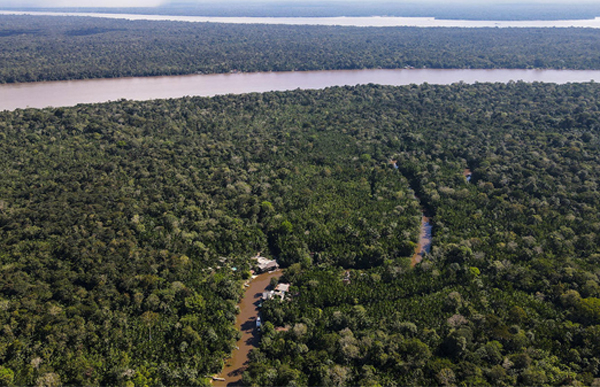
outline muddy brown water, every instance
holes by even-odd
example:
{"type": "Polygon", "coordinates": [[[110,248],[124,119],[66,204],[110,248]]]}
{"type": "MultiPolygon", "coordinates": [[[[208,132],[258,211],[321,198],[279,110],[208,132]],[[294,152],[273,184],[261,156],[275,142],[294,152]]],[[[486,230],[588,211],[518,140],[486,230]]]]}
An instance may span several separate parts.
{"type": "Polygon", "coordinates": [[[241,339],[236,343],[238,349],[234,349],[230,358],[226,360],[224,369],[218,377],[226,379],[224,381],[213,381],[213,386],[240,386],[243,371],[247,368],[248,356],[252,349],[258,347],[260,339],[260,333],[256,328],[256,322],[259,315],[260,308],[257,306],[261,303],[262,293],[269,287],[271,278],[278,278],[284,273],[280,270],[261,274],[249,282],[249,287],[246,288],[244,296],[238,305],[241,312],[237,315],[235,327],[241,331],[242,335],[241,339]]]}
{"type": "Polygon", "coordinates": [[[444,85],[460,82],[470,84],[478,82],[499,82],[506,83],[510,81],[541,82],[558,83],[600,81],[600,70],[538,70],[504,69],[487,70],[475,69],[368,69],[364,70],[341,70],[241,73],[121,78],[9,84],[0,84],[0,110],[11,110],[30,107],[35,108],[73,106],[80,103],[97,103],[123,99],[136,100],[146,100],[166,98],[178,98],[186,96],[207,96],[301,89],[319,89],[328,87],[364,84],[375,84],[397,86],[426,83],[444,85]]]}
{"type": "Polygon", "coordinates": [[[417,247],[415,248],[415,252],[411,259],[411,265],[413,268],[417,264],[421,262],[424,254],[429,252],[431,248],[432,240],[432,226],[430,223],[430,218],[424,215],[423,214],[421,222],[421,230],[417,247]]]}

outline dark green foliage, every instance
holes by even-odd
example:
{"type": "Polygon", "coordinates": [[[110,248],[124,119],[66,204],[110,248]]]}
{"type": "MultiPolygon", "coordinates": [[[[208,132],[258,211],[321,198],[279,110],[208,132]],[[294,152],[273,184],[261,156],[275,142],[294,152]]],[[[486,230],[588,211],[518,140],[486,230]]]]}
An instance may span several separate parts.
{"type": "Polygon", "coordinates": [[[268,385],[278,378],[279,368],[286,364],[301,371],[294,383],[304,385],[412,385],[531,385],[592,384],[598,377],[597,333],[600,313],[598,293],[598,189],[600,149],[597,137],[600,126],[600,89],[596,84],[558,85],[511,83],[491,85],[417,86],[399,89],[375,87],[356,90],[378,90],[379,132],[378,150],[396,160],[401,173],[406,176],[427,210],[433,215],[434,233],[433,250],[414,271],[397,260],[373,269],[351,271],[350,281],[344,281],[344,271],[325,266],[297,271],[293,279],[299,295],[289,303],[266,305],[265,319],[291,327],[289,331],[265,335],[261,346],[260,365],[254,361],[245,376],[247,384],[268,385]],[[471,183],[467,183],[462,172],[468,166],[473,172],[471,183]],[[301,323],[307,328],[300,338],[293,329],[301,323]]]}
{"type": "Polygon", "coordinates": [[[0,113],[0,361],[0,379],[4,384],[203,385],[208,374],[218,371],[235,342],[234,309],[255,253],[278,257],[287,268],[283,280],[292,282],[290,302],[271,300],[263,304],[264,331],[260,347],[253,352],[244,380],[250,385],[590,385],[600,377],[599,195],[600,167],[600,87],[594,83],[564,85],[512,83],[471,85],[390,87],[370,86],[145,102],[122,102],[57,109],[27,110],[0,113]],[[420,265],[410,268],[422,207],[433,217],[433,248],[420,265]],[[462,175],[467,166],[474,173],[469,184],[462,175]]]}
{"type": "MultiPolygon", "coordinates": [[[[330,119],[329,102],[304,103],[319,97],[313,93],[274,94],[136,103],[124,102],[64,109],[24,110],[1,113],[0,254],[0,321],[4,333],[0,338],[1,380],[18,385],[49,383],[117,385],[132,381],[137,384],[193,385],[206,383],[206,376],[220,371],[223,360],[235,345],[234,308],[252,264],[250,258],[258,252],[279,258],[281,264],[307,267],[314,263],[368,268],[413,253],[402,247],[417,236],[419,209],[408,191],[408,181],[385,164],[357,159],[365,148],[354,141],[359,137],[339,136],[351,119],[364,122],[360,116],[330,119]]],[[[282,369],[281,381],[296,377],[297,371],[282,369]]]]}
{"type": "Polygon", "coordinates": [[[401,28],[387,27],[381,28],[266,25],[248,25],[118,20],[76,17],[0,16],[0,83],[136,76],[177,75],[181,74],[273,71],[382,68],[505,68],[600,69],[600,31],[593,29],[541,29],[401,28]]]}

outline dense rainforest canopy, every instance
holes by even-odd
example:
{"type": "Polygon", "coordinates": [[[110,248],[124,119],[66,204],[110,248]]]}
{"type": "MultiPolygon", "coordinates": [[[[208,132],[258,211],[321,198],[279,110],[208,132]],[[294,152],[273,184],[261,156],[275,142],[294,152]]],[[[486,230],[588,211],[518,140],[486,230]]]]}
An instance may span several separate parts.
{"type": "Polygon", "coordinates": [[[0,16],[0,83],[136,76],[173,75],[203,73],[344,69],[383,68],[505,68],[600,69],[600,29],[538,29],[516,28],[512,29],[426,28],[394,28],[263,25],[244,25],[120,20],[76,17],[0,16]]]}
{"type": "Polygon", "coordinates": [[[235,306],[255,253],[279,258],[294,296],[289,302],[270,301],[263,304],[264,334],[243,380],[250,385],[590,385],[600,377],[600,191],[600,87],[594,83],[566,85],[511,83],[440,86],[383,87],[374,85],[317,90],[139,102],[127,101],[44,110],[27,109],[0,113],[0,379],[2,385],[207,385],[208,375],[218,372],[235,343],[235,306]],[[433,249],[415,269],[410,267],[423,208],[433,216],[433,249]],[[462,176],[466,167],[474,172],[470,183],[462,176]]]}

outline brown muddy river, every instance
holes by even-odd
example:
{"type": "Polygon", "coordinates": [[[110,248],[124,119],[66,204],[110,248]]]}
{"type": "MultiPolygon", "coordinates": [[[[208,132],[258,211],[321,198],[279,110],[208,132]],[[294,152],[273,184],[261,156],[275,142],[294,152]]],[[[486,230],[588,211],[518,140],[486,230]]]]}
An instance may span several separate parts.
{"type": "Polygon", "coordinates": [[[256,321],[259,314],[259,309],[258,305],[261,301],[262,294],[269,285],[271,278],[278,278],[284,273],[280,270],[261,274],[249,282],[249,287],[246,288],[244,297],[239,305],[240,311],[237,317],[235,327],[242,332],[242,337],[237,343],[238,349],[234,349],[231,358],[227,359],[223,370],[219,377],[225,379],[225,381],[214,381],[213,386],[236,386],[241,385],[241,380],[242,374],[247,365],[248,355],[252,348],[258,347],[260,339],[260,334],[256,329],[256,321]]]}
{"type": "Polygon", "coordinates": [[[344,70],[288,72],[240,73],[200,75],[123,78],[10,84],[0,85],[0,110],[11,110],[30,107],[35,108],[71,106],[81,103],[98,103],[122,99],[141,100],[176,98],[187,96],[206,96],[301,89],[317,89],[329,87],[372,83],[376,84],[397,86],[422,83],[439,84],[490,82],[499,82],[506,83],[510,81],[541,82],[558,83],[600,81],[600,70],[530,70],[508,69],[483,70],[469,69],[367,69],[365,70],[344,70]]]}

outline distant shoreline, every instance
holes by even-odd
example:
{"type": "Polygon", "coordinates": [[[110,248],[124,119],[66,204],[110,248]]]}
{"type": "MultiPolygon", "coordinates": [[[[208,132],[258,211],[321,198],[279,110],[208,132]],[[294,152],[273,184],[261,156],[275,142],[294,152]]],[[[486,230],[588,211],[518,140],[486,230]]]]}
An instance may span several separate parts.
{"type": "Polygon", "coordinates": [[[483,20],[519,21],[532,20],[585,20],[600,16],[600,4],[592,4],[588,1],[574,1],[567,3],[544,3],[528,1],[509,4],[494,3],[493,1],[482,4],[454,2],[408,0],[400,2],[388,0],[377,0],[369,2],[341,2],[337,0],[256,0],[251,1],[231,0],[224,1],[206,0],[195,2],[188,0],[163,0],[163,4],[157,7],[53,7],[42,5],[24,7],[14,0],[12,6],[4,6],[6,10],[21,11],[107,13],[153,15],[228,17],[364,17],[375,16],[433,18],[440,20],[466,20],[470,21],[483,20]]]}
{"type": "Polygon", "coordinates": [[[237,24],[301,25],[330,26],[372,27],[409,27],[432,28],[440,27],[451,28],[589,28],[600,29],[600,16],[593,19],[552,20],[476,20],[454,19],[438,19],[434,17],[359,16],[315,17],[229,17],[207,16],[180,16],[174,15],[107,13],[85,12],[50,12],[30,11],[0,10],[0,15],[63,16],[71,16],[105,18],[133,20],[214,23],[237,24]]]}

